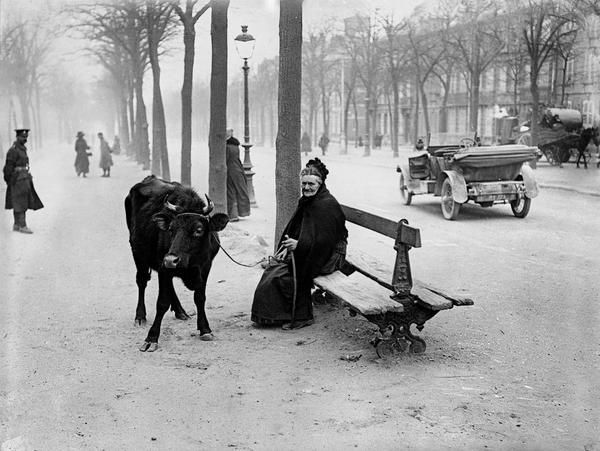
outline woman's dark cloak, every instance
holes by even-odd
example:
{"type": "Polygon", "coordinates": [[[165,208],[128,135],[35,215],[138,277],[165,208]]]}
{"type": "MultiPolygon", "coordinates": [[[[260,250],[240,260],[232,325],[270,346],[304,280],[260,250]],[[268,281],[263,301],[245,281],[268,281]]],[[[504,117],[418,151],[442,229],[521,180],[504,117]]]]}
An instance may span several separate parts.
{"type": "Polygon", "coordinates": [[[279,246],[286,235],[299,241],[294,253],[297,283],[297,291],[295,315],[292,315],[293,280],[288,276],[292,273],[292,263],[288,260],[287,268],[271,271],[266,269],[256,289],[252,309],[252,321],[263,324],[280,324],[293,321],[305,321],[313,318],[311,295],[312,279],[321,273],[324,266],[333,255],[339,241],[346,241],[348,233],[345,224],[345,216],[339,204],[323,184],[313,197],[302,197],[295,212],[286,227],[279,241],[279,246]]]}

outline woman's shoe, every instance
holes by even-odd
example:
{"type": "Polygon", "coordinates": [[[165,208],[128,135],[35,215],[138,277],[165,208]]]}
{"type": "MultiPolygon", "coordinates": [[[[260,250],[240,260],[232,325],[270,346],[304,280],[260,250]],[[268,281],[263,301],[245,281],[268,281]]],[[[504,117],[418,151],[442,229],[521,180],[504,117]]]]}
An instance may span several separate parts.
{"type": "Polygon", "coordinates": [[[282,325],[282,330],[290,330],[299,329],[304,327],[309,326],[314,324],[314,319],[308,319],[310,320],[301,321],[297,321],[289,323],[286,323],[282,325]]]}

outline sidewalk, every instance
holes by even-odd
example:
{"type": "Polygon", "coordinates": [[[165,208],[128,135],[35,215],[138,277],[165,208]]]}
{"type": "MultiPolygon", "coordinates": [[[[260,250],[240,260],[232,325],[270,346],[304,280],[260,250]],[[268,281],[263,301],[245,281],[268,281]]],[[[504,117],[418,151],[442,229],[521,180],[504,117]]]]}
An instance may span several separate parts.
{"type": "MultiPolygon", "coordinates": [[[[597,158],[593,157],[586,170],[582,167],[577,168],[574,161],[565,163],[562,168],[557,166],[551,166],[543,156],[537,163],[535,174],[540,188],[565,190],[585,195],[600,196],[600,169],[596,167],[597,158]]],[[[364,148],[349,146],[347,155],[340,155],[340,148],[338,144],[331,144],[326,155],[328,159],[352,160],[361,159],[363,163],[392,168],[397,166],[400,162],[409,157],[417,154],[411,147],[403,146],[399,148],[399,157],[394,158],[391,149],[387,148],[377,149],[371,149],[371,156],[364,157],[364,148]]],[[[314,150],[307,158],[318,157],[321,153],[314,150]]]]}

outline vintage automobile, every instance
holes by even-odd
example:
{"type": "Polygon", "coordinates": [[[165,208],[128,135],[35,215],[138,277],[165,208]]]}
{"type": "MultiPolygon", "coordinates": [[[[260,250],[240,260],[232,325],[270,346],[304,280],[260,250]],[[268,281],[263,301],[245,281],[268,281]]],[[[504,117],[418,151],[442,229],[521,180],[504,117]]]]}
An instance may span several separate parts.
{"type": "Polygon", "coordinates": [[[461,205],[470,201],[486,207],[501,203],[509,203],[515,217],[524,218],[529,213],[531,201],[538,193],[538,187],[531,164],[535,164],[538,148],[522,145],[474,146],[474,140],[465,137],[458,146],[429,146],[426,151],[408,159],[404,164],[398,165],[397,170],[400,174],[400,192],[405,205],[410,205],[415,194],[431,194],[441,197],[441,208],[444,218],[451,220],[457,219],[461,205]]]}

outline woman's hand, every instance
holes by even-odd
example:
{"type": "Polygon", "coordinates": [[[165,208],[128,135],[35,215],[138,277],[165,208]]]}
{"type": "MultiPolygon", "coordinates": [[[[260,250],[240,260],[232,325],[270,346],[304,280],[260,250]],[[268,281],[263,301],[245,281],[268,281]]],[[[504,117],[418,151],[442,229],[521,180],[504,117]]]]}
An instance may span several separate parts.
{"type": "Polygon", "coordinates": [[[288,235],[285,235],[283,240],[282,241],[282,245],[287,249],[290,251],[294,251],[296,249],[298,241],[289,237],[288,235]]]}

